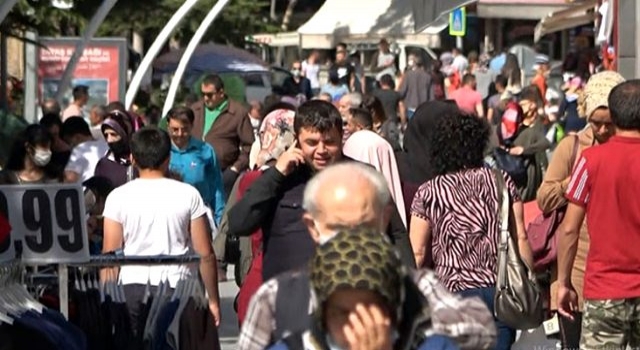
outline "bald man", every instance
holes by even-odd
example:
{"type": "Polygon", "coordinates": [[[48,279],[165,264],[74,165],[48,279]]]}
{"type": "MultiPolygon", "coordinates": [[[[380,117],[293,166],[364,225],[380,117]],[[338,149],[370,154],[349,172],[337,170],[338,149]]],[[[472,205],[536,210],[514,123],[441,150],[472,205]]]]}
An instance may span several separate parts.
{"type": "MultiPolygon", "coordinates": [[[[303,200],[304,213],[303,219],[313,240],[318,244],[325,244],[339,232],[348,229],[368,228],[377,230],[383,235],[393,209],[390,193],[384,177],[373,168],[357,162],[346,162],[330,166],[311,179],[305,188],[303,200]]],[[[252,299],[242,327],[238,344],[240,350],[264,349],[291,334],[295,334],[309,330],[313,321],[311,314],[315,308],[311,296],[309,278],[307,270],[284,273],[264,283],[252,299]],[[300,310],[309,310],[309,314],[300,310]]],[[[432,270],[411,271],[409,283],[415,285],[411,290],[423,295],[431,309],[431,332],[451,337],[463,349],[488,349],[495,343],[496,331],[492,315],[479,298],[462,298],[449,292],[440,284],[432,270]]]]}

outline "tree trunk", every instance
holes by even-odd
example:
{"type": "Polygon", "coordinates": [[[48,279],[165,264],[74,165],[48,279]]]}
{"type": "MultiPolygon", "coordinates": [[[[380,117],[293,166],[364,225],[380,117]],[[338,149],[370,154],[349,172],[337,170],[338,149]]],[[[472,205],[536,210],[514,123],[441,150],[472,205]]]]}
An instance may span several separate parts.
{"type": "Polygon", "coordinates": [[[286,10],[284,14],[282,22],[281,29],[284,32],[288,31],[290,22],[293,15],[294,9],[297,3],[297,0],[289,0],[286,10]]]}
{"type": "MultiPolygon", "coordinates": [[[[294,9],[297,3],[297,0],[289,0],[286,10],[284,14],[281,26],[281,31],[284,32],[288,31],[290,22],[293,15],[294,9]]],[[[283,65],[284,47],[280,46],[277,51],[276,62],[281,65],[283,65]]]]}

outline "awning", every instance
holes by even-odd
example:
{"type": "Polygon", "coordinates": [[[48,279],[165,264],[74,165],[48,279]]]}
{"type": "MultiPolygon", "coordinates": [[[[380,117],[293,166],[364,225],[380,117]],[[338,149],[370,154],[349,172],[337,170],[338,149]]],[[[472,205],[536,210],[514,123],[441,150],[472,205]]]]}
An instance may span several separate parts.
{"type": "Polygon", "coordinates": [[[457,8],[477,2],[477,0],[413,0],[412,5],[414,20],[414,28],[416,32],[421,32],[438,22],[444,22],[448,24],[449,13],[457,8]]]}
{"type": "Polygon", "coordinates": [[[412,6],[413,0],[367,0],[363,5],[363,1],[343,0],[327,0],[311,19],[301,26],[298,30],[301,48],[331,49],[339,42],[354,43],[375,42],[383,38],[391,40],[398,39],[415,38],[426,46],[435,47],[439,46],[439,38],[436,34],[443,30],[448,24],[439,23],[431,28],[426,28],[421,31],[416,31],[412,6]]]}
{"type": "Polygon", "coordinates": [[[594,22],[596,18],[596,14],[594,10],[597,5],[597,0],[588,0],[573,6],[571,8],[550,13],[537,24],[534,34],[534,41],[537,42],[543,37],[548,34],[589,24],[594,22]]]}
{"type": "Polygon", "coordinates": [[[494,18],[524,20],[538,20],[544,17],[549,13],[566,9],[572,6],[565,0],[479,0],[477,6],[477,16],[480,18],[494,18]]]}
{"type": "Polygon", "coordinates": [[[267,45],[272,47],[276,47],[299,46],[299,34],[296,32],[283,32],[285,33],[267,34],[257,34],[249,35],[245,37],[245,41],[253,43],[267,45]]]}

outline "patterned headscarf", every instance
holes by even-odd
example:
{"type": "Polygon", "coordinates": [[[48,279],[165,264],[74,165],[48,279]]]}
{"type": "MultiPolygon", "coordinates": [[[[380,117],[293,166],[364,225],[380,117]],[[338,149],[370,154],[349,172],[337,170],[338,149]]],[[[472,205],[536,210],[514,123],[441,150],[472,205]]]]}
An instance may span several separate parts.
{"type": "Polygon", "coordinates": [[[318,247],[310,266],[310,280],[318,303],[317,314],[321,325],[323,305],[334,292],[343,289],[354,289],[371,291],[379,295],[386,303],[391,311],[395,313],[394,318],[399,321],[401,314],[401,309],[404,299],[403,279],[405,275],[402,263],[398,254],[387,238],[374,229],[355,228],[342,231],[325,244],[318,247]]]}
{"type": "Polygon", "coordinates": [[[295,111],[290,109],[275,109],[267,114],[262,121],[259,131],[261,147],[257,157],[256,163],[263,165],[269,161],[278,158],[286,149],[292,145],[295,140],[295,136],[293,128],[294,119],[295,115],[295,111]]]}

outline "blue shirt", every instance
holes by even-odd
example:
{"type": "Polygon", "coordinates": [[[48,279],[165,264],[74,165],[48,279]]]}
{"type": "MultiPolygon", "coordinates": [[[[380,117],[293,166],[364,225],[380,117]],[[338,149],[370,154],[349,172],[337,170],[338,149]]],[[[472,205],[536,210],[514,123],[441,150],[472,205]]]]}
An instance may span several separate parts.
{"type": "Polygon", "coordinates": [[[203,199],[205,204],[210,207],[214,214],[214,219],[217,225],[219,225],[224,209],[225,199],[221,170],[216,157],[215,151],[209,144],[191,137],[190,141],[186,148],[182,150],[173,145],[171,150],[170,167],[171,170],[181,175],[183,182],[187,183],[195,187],[199,192],[203,199]]]}

